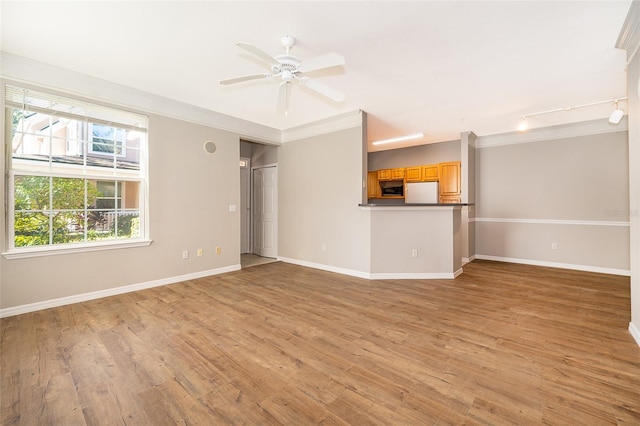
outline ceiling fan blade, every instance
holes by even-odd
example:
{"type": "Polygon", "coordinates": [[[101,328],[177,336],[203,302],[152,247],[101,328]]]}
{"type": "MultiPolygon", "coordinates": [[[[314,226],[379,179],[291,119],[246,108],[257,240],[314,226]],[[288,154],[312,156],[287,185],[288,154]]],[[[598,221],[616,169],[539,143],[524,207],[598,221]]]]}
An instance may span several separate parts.
{"type": "Polygon", "coordinates": [[[288,113],[288,104],[289,100],[290,82],[284,82],[280,84],[278,96],[278,100],[277,107],[279,111],[283,111],[286,116],[288,113]]]}
{"type": "Polygon", "coordinates": [[[346,98],[343,93],[327,85],[316,80],[312,79],[308,77],[302,77],[300,80],[301,84],[315,91],[320,94],[329,98],[337,102],[343,102],[346,98]]]}
{"type": "Polygon", "coordinates": [[[224,80],[221,80],[219,83],[223,85],[233,84],[246,81],[264,78],[270,77],[270,74],[253,74],[255,75],[250,75],[233,78],[224,80]]]}
{"type": "Polygon", "coordinates": [[[313,58],[309,60],[305,61],[301,64],[300,69],[303,72],[309,72],[332,67],[337,66],[341,66],[345,64],[345,60],[343,56],[337,53],[333,52],[313,58]]]}
{"type": "Polygon", "coordinates": [[[253,45],[246,43],[239,42],[236,45],[241,48],[252,54],[261,60],[266,64],[270,66],[278,65],[279,61],[273,57],[262,50],[253,45]]]}

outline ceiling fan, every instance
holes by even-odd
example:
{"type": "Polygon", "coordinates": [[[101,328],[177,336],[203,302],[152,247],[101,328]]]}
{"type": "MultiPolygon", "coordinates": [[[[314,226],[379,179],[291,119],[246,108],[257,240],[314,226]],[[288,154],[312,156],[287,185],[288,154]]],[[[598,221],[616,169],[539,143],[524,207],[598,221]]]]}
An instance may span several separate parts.
{"type": "Polygon", "coordinates": [[[272,56],[253,45],[240,42],[235,45],[252,54],[262,62],[270,67],[271,73],[253,74],[229,79],[221,80],[219,84],[226,85],[233,84],[256,79],[269,78],[281,80],[278,96],[278,109],[287,113],[288,107],[290,88],[294,81],[336,102],[341,102],[345,100],[345,95],[339,91],[303,74],[332,67],[345,65],[345,61],[343,56],[337,53],[329,53],[303,62],[290,54],[290,50],[296,44],[293,36],[283,36],[280,41],[285,50],[285,54],[272,56]]]}

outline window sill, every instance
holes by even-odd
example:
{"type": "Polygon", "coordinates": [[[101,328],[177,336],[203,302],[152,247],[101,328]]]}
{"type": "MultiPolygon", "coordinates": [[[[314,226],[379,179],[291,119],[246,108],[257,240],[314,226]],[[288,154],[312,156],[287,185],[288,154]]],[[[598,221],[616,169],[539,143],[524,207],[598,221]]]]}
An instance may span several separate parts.
{"type": "Polygon", "coordinates": [[[133,240],[131,241],[120,241],[93,243],[79,244],[55,247],[48,246],[30,247],[10,250],[1,254],[6,259],[19,259],[46,256],[81,253],[96,251],[131,248],[149,246],[153,240],[133,240]]]}

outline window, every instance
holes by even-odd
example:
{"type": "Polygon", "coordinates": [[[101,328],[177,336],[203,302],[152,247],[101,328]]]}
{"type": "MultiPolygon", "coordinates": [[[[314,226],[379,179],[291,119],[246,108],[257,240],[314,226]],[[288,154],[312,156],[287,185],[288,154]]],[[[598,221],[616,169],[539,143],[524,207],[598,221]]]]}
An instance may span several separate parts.
{"type": "Polygon", "coordinates": [[[7,257],[19,253],[30,253],[71,248],[92,249],[119,244],[141,242],[147,240],[146,177],[147,118],[141,115],[27,88],[5,85],[6,133],[9,178],[8,183],[7,257]]]}
{"type": "Polygon", "coordinates": [[[96,124],[90,124],[91,130],[91,142],[89,145],[90,152],[94,154],[103,154],[110,155],[115,154],[120,157],[126,157],[126,142],[125,140],[126,134],[125,130],[113,127],[96,124]]]}

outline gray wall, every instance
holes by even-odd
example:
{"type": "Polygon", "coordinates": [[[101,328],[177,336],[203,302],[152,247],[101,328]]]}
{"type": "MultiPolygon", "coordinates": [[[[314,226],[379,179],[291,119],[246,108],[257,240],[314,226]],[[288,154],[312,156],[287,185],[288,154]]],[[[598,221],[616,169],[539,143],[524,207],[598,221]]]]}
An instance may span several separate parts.
{"type": "MultiPolygon", "coordinates": [[[[630,200],[631,224],[631,255],[632,259],[631,302],[632,322],[637,343],[640,345],[640,55],[636,55],[634,61],[628,66],[629,112],[630,119],[629,126],[629,147],[630,152],[629,163],[633,173],[630,179],[630,191],[632,195],[630,200]]],[[[635,9],[637,15],[640,8],[636,0],[635,9]]]]}
{"type": "Polygon", "coordinates": [[[460,207],[442,207],[436,208],[403,207],[394,209],[371,209],[371,268],[372,276],[386,278],[411,277],[432,278],[451,278],[461,269],[462,249],[462,238],[460,226],[461,214],[460,207]],[[417,257],[412,256],[412,250],[417,250],[417,257]]]}
{"type": "Polygon", "coordinates": [[[638,49],[640,45],[640,1],[634,0],[629,10],[628,15],[622,28],[616,47],[625,48],[627,52],[628,63],[627,71],[629,133],[628,143],[629,149],[629,164],[630,174],[629,178],[630,194],[629,201],[630,223],[631,289],[631,320],[629,329],[636,341],[640,346],[640,56],[638,49]]]}
{"type": "Polygon", "coordinates": [[[476,182],[475,237],[476,251],[479,257],[486,256],[543,263],[547,262],[621,271],[629,270],[629,232],[628,197],[629,193],[627,131],[617,132],[516,144],[518,136],[514,134],[513,144],[476,149],[476,182]],[[552,243],[557,243],[557,249],[552,249],[552,243]]]}
{"type": "Polygon", "coordinates": [[[274,146],[267,145],[261,144],[253,144],[252,147],[251,163],[252,167],[265,165],[274,164],[278,163],[278,147],[274,146]]]}
{"type": "Polygon", "coordinates": [[[251,158],[251,167],[275,164],[277,164],[278,160],[278,146],[264,144],[262,143],[256,143],[244,140],[240,140],[240,156],[242,157],[251,158]]]}
{"type": "Polygon", "coordinates": [[[362,181],[364,173],[362,158],[363,133],[362,126],[285,143],[279,149],[279,185],[278,189],[279,225],[278,256],[284,258],[309,264],[342,269],[352,272],[368,272],[370,267],[370,229],[368,213],[357,206],[362,200],[362,181]]]}
{"type": "Polygon", "coordinates": [[[240,263],[239,235],[240,231],[239,215],[228,211],[229,204],[239,204],[239,138],[235,134],[205,126],[157,115],[149,115],[149,178],[150,236],[154,243],[147,247],[132,248],[7,260],[0,257],[1,295],[0,308],[12,307],[164,279],[232,266],[240,263]],[[206,154],[202,147],[205,140],[215,140],[218,148],[214,154],[206,154]],[[189,250],[191,254],[188,260],[182,260],[182,250],[189,250]],[[195,251],[202,247],[204,255],[198,258],[195,251]],[[222,247],[222,254],[215,255],[215,246],[222,247]]]}
{"type": "Polygon", "coordinates": [[[454,141],[450,141],[389,150],[372,152],[368,154],[368,170],[373,171],[388,168],[398,168],[452,161],[461,161],[460,143],[459,139],[454,141]]]}

